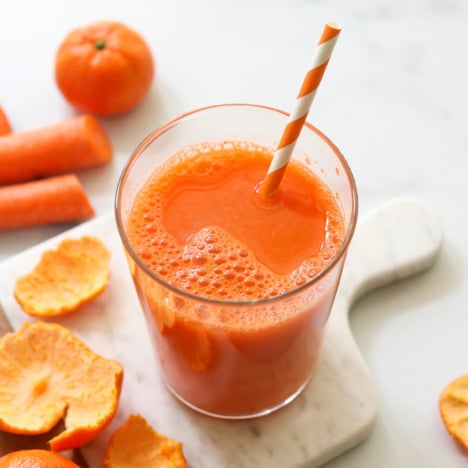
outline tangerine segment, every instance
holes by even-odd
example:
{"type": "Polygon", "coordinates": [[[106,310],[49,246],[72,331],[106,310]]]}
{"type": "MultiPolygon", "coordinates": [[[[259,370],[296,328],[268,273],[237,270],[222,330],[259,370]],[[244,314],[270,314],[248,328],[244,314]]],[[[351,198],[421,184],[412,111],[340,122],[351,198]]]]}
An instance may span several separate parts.
{"type": "Polygon", "coordinates": [[[468,450],[468,374],[465,374],[452,381],[442,392],[439,399],[439,408],[442,419],[445,426],[450,435],[466,449],[468,450]]]}
{"type": "Polygon", "coordinates": [[[65,239],[59,244],[57,249],[45,251],[38,264],[29,274],[17,279],[14,289],[14,296],[24,311],[33,317],[49,317],[61,315],[71,312],[92,299],[102,292],[108,284],[109,278],[109,265],[110,253],[103,243],[96,237],[85,236],[79,239],[65,239]]]}
{"type": "Polygon", "coordinates": [[[153,468],[185,468],[187,465],[186,460],[183,454],[182,444],[155,431],[151,425],[140,415],[130,415],[125,424],[115,431],[110,440],[106,450],[103,462],[105,468],[138,468],[142,467],[153,468]]]}
{"type": "Polygon", "coordinates": [[[0,468],[80,468],[75,463],[59,454],[45,450],[37,449],[25,449],[9,453],[0,458],[0,468]]]}
{"type": "Polygon", "coordinates": [[[106,359],[95,353],[67,329],[61,325],[42,322],[26,323],[16,332],[4,335],[0,340],[0,429],[17,434],[39,434],[47,432],[63,419],[65,429],[49,441],[52,450],[56,451],[69,450],[80,446],[94,438],[112,419],[117,409],[123,377],[123,368],[118,362],[106,359]]]}

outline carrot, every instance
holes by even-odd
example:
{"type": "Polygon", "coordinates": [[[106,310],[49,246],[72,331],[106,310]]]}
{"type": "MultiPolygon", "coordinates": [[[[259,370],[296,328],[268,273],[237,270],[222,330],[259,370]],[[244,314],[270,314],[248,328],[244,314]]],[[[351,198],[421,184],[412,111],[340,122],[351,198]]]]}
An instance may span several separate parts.
{"type": "Polygon", "coordinates": [[[12,132],[12,129],[9,120],[2,107],[0,105],[0,136],[8,134],[12,132]]]}
{"type": "Polygon", "coordinates": [[[11,229],[52,223],[65,222],[85,219],[94,215],[94,211],[76,175],[69,174],[46,178],[41,180],[0,187],[0,229],[11,229]]]}
{"type": "Polygon", "coordinates": [[[12,133],[0,137],[0,185],[25,181],[45,176],[62,174],[76,170],[106,163],[112,158],[112,148],[109,140],[104,130],[95,118],[89,115],[84,115],[69,119],[59,123],[31,131],[12,133]]]}

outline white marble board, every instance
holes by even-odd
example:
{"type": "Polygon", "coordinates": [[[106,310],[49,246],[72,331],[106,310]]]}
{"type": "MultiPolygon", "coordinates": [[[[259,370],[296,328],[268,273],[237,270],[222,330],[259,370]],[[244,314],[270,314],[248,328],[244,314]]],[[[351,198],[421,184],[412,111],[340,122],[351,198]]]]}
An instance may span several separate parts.
{"type": "Polygon", "coordinates": [[[316,375],[301,396],[288,407],[267,417],[249,421],[237,422],[216,420],[197,414],[181,405],[167,391],[160,379],[144,322],[131,281],[112,214],[101,216],[23,252],[0,264],[0,300],[15,329],[25,321],[33,320],[20,309],[12,294],[15,279],[29,271],[36,264],[44,250],[55,247],[63,237],[78,237],[82,235],[93,235],[101,238],[112,252],[110,282],[104,293],[78,311],[55,321],[69,328],[95,351],[106,357],[117,359],[124,365],[125,374],[119,410],[113,421],[100,436],[83,448],[83,452],[91,467],[100,467],[103,451],[111,432],[132,413],[140,413],[158,430],[182,442],[189,466],[193,468],[229,467],[236,468],[252,467],[287,468],[321,465],[364,440],[371,431],[378,412],[378,396],[367,368],[349,328],[348,313],[353,302],[364,293],[379,286],[417,273],[431,266],[442,244],[442,229],[437,216],[419,202],[408,199],[392,200],[360,219],[348,256],[341,284],[329,322],[316,375]]]}

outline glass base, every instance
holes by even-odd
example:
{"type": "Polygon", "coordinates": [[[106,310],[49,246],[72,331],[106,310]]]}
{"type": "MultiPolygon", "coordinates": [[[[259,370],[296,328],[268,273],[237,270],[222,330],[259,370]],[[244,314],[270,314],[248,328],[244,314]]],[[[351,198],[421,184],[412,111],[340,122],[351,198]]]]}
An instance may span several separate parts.
{"type": "Polygon", "coordinates": [[[171,393],[182,403],[191,409],[197,412],[210,417],[218,419],[231,420],[241,420],[252,419],[266,416],[288,405],[299,396],[309,383],[311,379],[310,378],[291,395],[277,405],[259,410],[251,413],[231,414],[223,414],[210,412],[191,403],[182,397],[170,386],[166,384],[171,393]]]}

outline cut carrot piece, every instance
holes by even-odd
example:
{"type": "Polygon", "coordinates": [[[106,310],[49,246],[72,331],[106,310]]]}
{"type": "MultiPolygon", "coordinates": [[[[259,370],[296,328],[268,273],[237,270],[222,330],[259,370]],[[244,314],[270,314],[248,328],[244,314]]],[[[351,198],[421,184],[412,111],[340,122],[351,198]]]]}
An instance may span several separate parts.
{"type": "Polygon", "coordinates": [[[116,430],[112,436],[106,450],[103,463],[105,468],[138,468],[142,467],[161,468],[185,468],[187,465],[183,452],[182,444],[159,433],[140,415],[130,415],[125,424],[116,430]]]}
{"type": "Polygon", "coordinates": [[[449,434],[468,451],[468,374],[459,377],[453,381],[443,390],[439,399],[439,409],[444,424],[449,434]]]}
{"type": "Polygon", "coordinates": [[[12,129],[9,120],[2,107],[0,105],[0,136],[8,134],[12,132],[12,129]]]}
{"type": "Polygon", "coordinates": [[[61,242],[56,250],[49,250],[44,253],[35,268],[28,274],[17,279],[14,288],[14,296],[24,311],[34,317],[49,317],[61,315],[71,312],[93,299],[105,289],[109,280],[109,264],[110,252],[98,238],[85,236],[79,239],[66,239],[61,242]]]}
{"type": "Polygon", "coordinates": [[[84,115],[42,128],[25,132],[18,132],[5,135],[0,138],[0,184],[5,184],[21,182],[41,177],[66,173],[80,169],[100,165],[110,161],[112,157],[112,150],[110,142],[103,128],[95,118],[88,115],[84,115]]]}
{"type": "Polygon", "coordinates": [[[25,323],[17,332],[4,335],[0,340],[0,429],[17,434],[39,434],[47,432],[63,419],[65,430],[51,439],[49,443],[53,451],[62,451],[76,448],[90,441],[102,431],[112,419],[117,409],[123,376],[123,368],[117,361],[106,359],[96,354],[66,328],[57,324],[41,322],[37,322],[33,324],[25,323]]]}
{"type": "Polygon", "coordinates": [[[51,177],[35,181],[4,186],[0,186],[0,229],[8,229],[21,228],[53,223],[57,223],[84,220],[93,216],[95,212],[78,178],[72,174],[51,177]]]}

